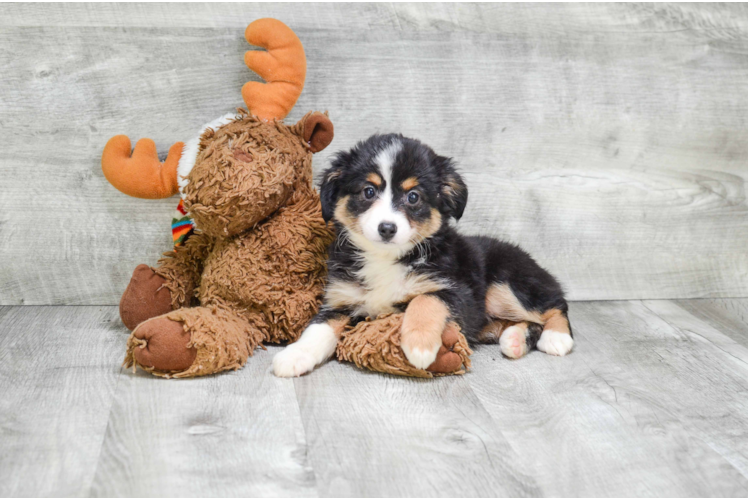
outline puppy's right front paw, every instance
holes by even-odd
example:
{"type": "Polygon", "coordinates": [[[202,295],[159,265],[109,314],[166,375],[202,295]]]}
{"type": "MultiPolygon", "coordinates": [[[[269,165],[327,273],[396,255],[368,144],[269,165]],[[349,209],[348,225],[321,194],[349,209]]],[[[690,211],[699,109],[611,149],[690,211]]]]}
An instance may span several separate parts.
{"type": "Polygon", "coordinates": [[[316,364],[314,356],[308,352],[298,347],[291,345],[274,356],[273,361],[273,371],[276,376],[287,378],[300,376],[313,370],[316,364]]]}
{"type": "Polygon", "coordinates": [[[442,345],[440,341],[429,346],[422,340],[419,342],[407,341],[411,339],[405,339],[402,343],[401,347],[408,361],[416,368],[425,370],[436,360],[439,350],[442,345]]]}

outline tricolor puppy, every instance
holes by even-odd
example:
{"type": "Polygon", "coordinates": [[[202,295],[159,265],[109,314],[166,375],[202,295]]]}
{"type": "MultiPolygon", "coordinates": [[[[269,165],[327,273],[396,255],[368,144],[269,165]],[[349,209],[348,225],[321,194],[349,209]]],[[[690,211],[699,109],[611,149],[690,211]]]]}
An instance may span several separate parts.
{"type": "Polygon", "coordinates": [[[498,342],[503,353],[510,358],[519,358],[534,347],[546,353],[563,356],[574,346],[567,314],[568,307],[559,283],[524,251],[514,245],[491,238],[461,236],[449,223],[462,217],[469,194],[451,159],[440,156],[421,142],[398,135],[374,135],[348,152],[339,152],[324,174],[320,191],[324,218],[335,222],[338,237],[329,248],[329,276],[323,306],[299,340],[276,355],[273,364],[275,374],[283,377],[300,376],[331,357],[345,326],[384,313],[405,311],[401,339],[403,352],[415,367],[426,369],[434,362],[441,343],[441,334],[448,320],[456,320],[469,342],[498,342]]]}

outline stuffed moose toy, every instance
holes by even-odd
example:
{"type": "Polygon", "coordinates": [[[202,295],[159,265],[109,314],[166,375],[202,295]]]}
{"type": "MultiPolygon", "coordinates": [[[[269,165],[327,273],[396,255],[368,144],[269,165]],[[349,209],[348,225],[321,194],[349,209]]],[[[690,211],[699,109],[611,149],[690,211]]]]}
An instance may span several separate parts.
{"type": "MultiPolygon", "coordinates": [[[[299,39],[285,24],[271,18],[251,22],[244,35],[249,43],[268,51],[247,51],[244,63],[267,82],[247,82],[241,90],[248,109],[228,114],[204,126],[195,140],[173,144],[164,163],[159,161],[153,140],[140,139],[132,152],[129,137],[122,135],[111,138],[102,153],[102,170],[110,183],[127,195],[151,199],[182,195],[178,209],[185,217],[174,227],[175,249],[164,254],[157,267],[137,266],[120,302],[120,318],[131,332],[124,364],[164,377],[193,377],[242,367],[256,348],[264,343],[294,342],[317,311],[324,291],[327,249],[335,236],[322,217],[319,196],[312,184],[312,154],[323,150],[333,140],[333,125],[326,113],[312,112],[290,127],[282,122],[302,92],[306,71],[305,51],[299,39]]],[[[342,334],[337,356],[370,370],[428,378],[435,374],[462,373],[469,365],[469,347],[455,324],[450,322],[443,335],[444,346],[431,371],[418,370],[408,363],[398,345],[402,315],[391,315],[362,322],[342,334]]]]}

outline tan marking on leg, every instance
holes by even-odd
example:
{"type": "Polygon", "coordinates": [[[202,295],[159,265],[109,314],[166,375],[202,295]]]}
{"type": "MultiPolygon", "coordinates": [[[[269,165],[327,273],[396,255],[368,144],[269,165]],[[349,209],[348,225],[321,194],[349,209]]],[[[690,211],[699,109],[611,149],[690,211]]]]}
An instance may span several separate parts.
{"type": "Polygon", "coordinates": [[[501,284],[495,284],[490,287],[486,295],[486,310],[489,315],[494,318],[504,319],[514,321],[527,321],[537,323],[543,323],[541,316],[537,311],[529,311],[524,308],[512,291],[508,284],[505,283],[501,284]]]}
{"type": "Polygon", "coordinates": [[[381,187],[383,183],[381,176],[379,174],[372,172],[373,173],[369,173],[367,177],[367,181],[377,186],[377,188],[381,188],[381,187]]]}
{"type": "Polygon", "coordinates": [[[414,188],[419,185],[419,183],[416,177],[410,177],[403,181],[401,185],[403,190],[408,191],[414,188]]]}
{"type": "Polygon", "coordinates": [[[439,299],[430,295],[422,295],[413,299],[409,304],[405,313],[401,330],[402,337],[401,345],[410,362],[417,367],[419,361],[426,367],[432,363],[441,345],[441,338],[449,313],[447,306],[439,299]]]}
{"type": "Polygon", "coordinates": [[[569,353],[573,349],[574,341],[570,333],[570,329],[568,321],[561,311],[557,309],[552,309],[547,311],[543,314],[544,324],[542,333],[537,344],[537,349],[550,355],[563,356],[569,353]]]}
{"type": "Polygon", "coordinates": [[[482,343],[497,343],[503,331],[510,326],[515,324],[515,322],[505,320],[497,319],[491,321],[483,328],[478,337],[478,341],[482,343]]]}
{"type": "Polygon", "coordinates": [[[333,330],[336,336],[340,339],[346,327],[350,321],[350,317],[346,315],[341,315],[334,318],[328,319],[327,323],[333,330]]]}
{"type": "Polygon", "coordinates": [[[568,320],[559,309],[550,309],[542,314],[541,319],[542,319],[541,323],[544,325],[543,330],[553,330],[562,333],[570,334],[570,329],[568,320]]]}

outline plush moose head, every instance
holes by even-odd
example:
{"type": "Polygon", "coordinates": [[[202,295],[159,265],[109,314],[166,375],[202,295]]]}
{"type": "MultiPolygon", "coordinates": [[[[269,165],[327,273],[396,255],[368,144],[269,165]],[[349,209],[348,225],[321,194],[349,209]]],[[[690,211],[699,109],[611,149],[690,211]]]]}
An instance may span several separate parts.
{"type": "Polygon", "coordinates": [[[282,207],[301,184],[311,186],[311,155],[329,145],[333,137],[333,126],[326,114],[315,112],[307,114],[295,125],[286,125],[281,121],[292,108],[302,91],[306,72],[306,61],[303,47],[299,39],[285,24],[273,19],[261,19],[250,24],[244,35],[250,44],[262,47],[268,51],[247,51],[244,62],[267,82],[247,82],[242,89],[242,94],[249,111],[240,110],[207,124],[197,138],[187,143],[177,143],[172,146],[165,161],[159,162],[154,142],[149,139],[140,139],[131,155],[131,143],[126,135],[115,136],[106,145],[102,158],[102,169],[109,182],[127,195],[143,198],[165,198],[181,192],[185,208],[200,230],[217,237],[233,236],[247,230],[282,207]]]}
{"type": "MultiPolygon", "coordinates": [[[[332,124],[323,113],[310,113],[294,126],[288,126],[280,122],[266,122],[259,118],[240,111],[240,115],[216,130],[209,128],[201,135],[196,161],[180,184],[185,207],[201,230],[215,237],[229,237],[244,232],[286,204],[291,196],[298,191],[301,185],[312,188],[312,153],[327,145],[332,137],[332,124]]],[[[180,164],[180,172],[186,169],[180,164]]]]}

